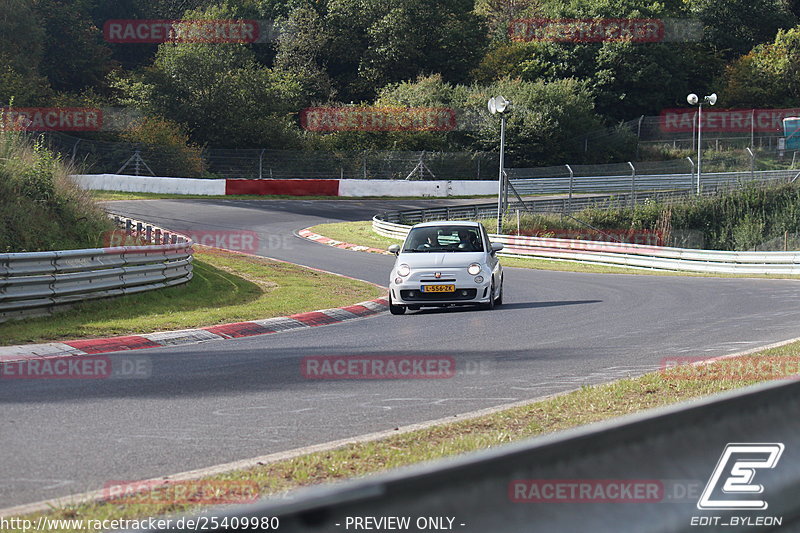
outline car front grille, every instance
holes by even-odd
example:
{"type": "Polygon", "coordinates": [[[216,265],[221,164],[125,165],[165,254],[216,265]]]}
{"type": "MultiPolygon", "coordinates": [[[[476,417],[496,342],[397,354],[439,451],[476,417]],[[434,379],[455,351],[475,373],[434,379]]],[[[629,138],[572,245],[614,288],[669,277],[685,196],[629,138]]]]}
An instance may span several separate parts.
{"type": "Polygon", "coordinates": [[[444,301],[469,300],[474,299],[477,293],[477,289],[458,289],[453,293],[428,293],[417,290],[401,290],[400,293],[401,298],[405,301],[433,301],[437,300],[444,301]]]}

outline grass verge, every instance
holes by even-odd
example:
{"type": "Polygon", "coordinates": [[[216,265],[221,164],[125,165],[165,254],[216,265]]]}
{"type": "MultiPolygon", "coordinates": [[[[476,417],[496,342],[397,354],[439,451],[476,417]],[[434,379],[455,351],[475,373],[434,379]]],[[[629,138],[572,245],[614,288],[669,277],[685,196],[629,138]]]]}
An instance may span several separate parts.
{"type": "Polygon", "coordinates": [[[256,257],[196,247],[193,278],[188,284],[144,293],[83,303],[69,310],[46,317],[0,323],[0,344],[4,345],[143,333],[201,327],[217,324],[275,317],[350,304],[383,296],[384,291],[370,284],[294,265],[256,257]]]}
{"type": "MultiPolygon", "coordinates": [[[[705,277],[746,278],[781,279],[796,279],[800,276],[773,274],[769,275],[749,274],[745,275],[737,274],[723,274],[665,271],[609,266],[558,260],[531,258],[501,257],[503,266],[544,270],[612,274],[622,274],[705,277]]],[[[317,233],[336,240],[385,250],[388,246],[402,241],[381,236],[373,233],[371,221],[359,221],[336,223],[322,224],[309,228],[312,232],[317,233]]]]}
{"type": "MultiPolygon", "coordinates": [[[[179,483],[172,489],[154,489],[139,497],[129,497],[125,500],[85,503],[53,510],[45,514],[51,519],[80,519],[87,520],[126,519],[130,520],[172,513],[197,512],[199,506],[175,502],[175,495],[180,492],[182,500],[216,483],[236,483],[257,485],[260,496],[280,494],[300,487],[368,475],[394,468],[502,445],[510,442],[713,394],[788,375],[795,377],[800,357],[800,341],[756,353],[701,366],[683,366],[597,386],[585,386],[575,391],[493,414],[409,432],[380,440],[351,444],[335,449],[206,478],[200,482],[179,483]]],[[[35,522],[42,513],[25,516],[35,522]]],[[[65,528],[64,532],[77,530],[65,528]]]]}

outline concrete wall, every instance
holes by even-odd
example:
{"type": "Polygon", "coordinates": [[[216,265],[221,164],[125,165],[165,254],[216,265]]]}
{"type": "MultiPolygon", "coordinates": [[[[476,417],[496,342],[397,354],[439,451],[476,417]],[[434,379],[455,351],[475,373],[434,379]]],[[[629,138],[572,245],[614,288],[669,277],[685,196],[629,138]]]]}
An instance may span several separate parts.
{"type": "Polygon", "coordinates": [[[131,192],[144,192],[168,194],[211,195],[251,194],[270,195],[279,194],[301,196],[310,195],[356,197],[375,196],[400,197],[411,197],[422,196],[437,197],[479,195],[493,195],[497,193],[497,182],[470,180],[436,181],[335,179],[328,180],[308,179],[266,179],[262,180],[240,179],[204,179],[132,176],[107,174],[97,175],[73,175],[72,177],[80,187],[86,189],[131,192]]]}
{"type": "Polygon", "coordinates": [[[73,175],[72,177],[79,186],[85,189],[130,192],[144,192],[168,194],[216,195],[225,195],[226,179],[203,179],[133,176],[106,174],[98,175],[73,175]]]}
{"type": "Polygon", "coordinates": [[[454,196],[493,194],[497,192],[497,183],[492,181],[465,180],[461,181],[423,181],[389,180],[372,180],[345,179],[340,181],[339,195],[356,197],[369,196],[383,196],[398,197],[421,196],[441,197],[454,196]]]}

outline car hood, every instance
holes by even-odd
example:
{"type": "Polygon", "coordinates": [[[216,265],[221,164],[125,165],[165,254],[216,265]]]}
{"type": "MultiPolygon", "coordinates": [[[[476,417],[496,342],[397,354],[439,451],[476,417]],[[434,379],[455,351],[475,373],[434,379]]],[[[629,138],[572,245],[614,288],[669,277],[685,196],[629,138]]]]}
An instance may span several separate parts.
{"type": "Polygon", "coordinates": [[[476,262],[480,263],[485,261],[485,252],[420,252],[418,253],[401,253],[398,257],[397,264],[406,264],[413,268],[453,267],[451,268],[466,267],[470,264],[476,262]]]}

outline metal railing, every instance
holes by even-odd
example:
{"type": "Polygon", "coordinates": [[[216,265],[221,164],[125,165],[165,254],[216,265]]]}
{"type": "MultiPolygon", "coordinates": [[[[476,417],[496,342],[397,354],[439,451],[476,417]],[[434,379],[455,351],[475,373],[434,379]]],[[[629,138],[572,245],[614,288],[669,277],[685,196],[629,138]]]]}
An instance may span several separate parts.
{"type": "MultiPolygon", "coordinates": [[[[800,457],[796,449],[800,425],[800,382],[764,384],[519,442],[466,455],[332,485],[301,489],[283,499],[214,512],[220,524],[278,521],[280,531],[298,533],[339,532],[354,527],[354,518],[410,517],[409,531],[441,529],[471,533],[514,533],[578,531],[667,533],[699,530],[691,524],[695,517],[717,518],[730,533],[752,531],[757,515],[778,518],[785,529],[764,527],[763,531],[797,530],[800,513],[800,457]],[[769,504],[758,510],[698,510],[699,499],[728,443],[780,443],[786,449],[774,468],[758,469],[756,479],[764,487],[763,494],[749,494],[769,504]],[[612,484],[628,486],[628,494],[602,495],[569,490],[577,486],[605,486],[612,484]],[[545,483],[565,489],[538,493],[525,489],[545,483]],[[426,529],[430,517],[444,519],[444,527],[426,529]],[[751,517],[751,522],[730,519],[742,516],[751,517]],[[638,487],[635,495],[630,487],[638,487]]],[[[171,530],[179,530],[178,520],[173,520],[171,530]]],[[[228,531],[224,524],[211,530],[228,531]]]]}
{"type": "Polygon", "coordinates": [[[185,237],[136,220],[113,216],[125,235],[133,236],[148,244],[133,246],[113,246],[113,234],[109,247],[103,248],[57,251],[0,254],[0,322],[15,318],[47,314],[58,307],[87,300],[142,292],[187,283],[192,277],[192,241],[185,237]]]}
{"type": "MultiPolygon", "coordinates": [[[[663,270],[712,273],[747,274],[800,274],[800,252],[747,252],[703,250],[611,242],[489,234],[492,241],[504,244],[505,248],[499,255],[510,257],[535,257],[549,259],[557,259],[605,265],[663,270]]],[[[411,226],[383,221],[376,215],[372,222],[373,231],[379,235],[399,239],[405,238],[411,226]]]]}

